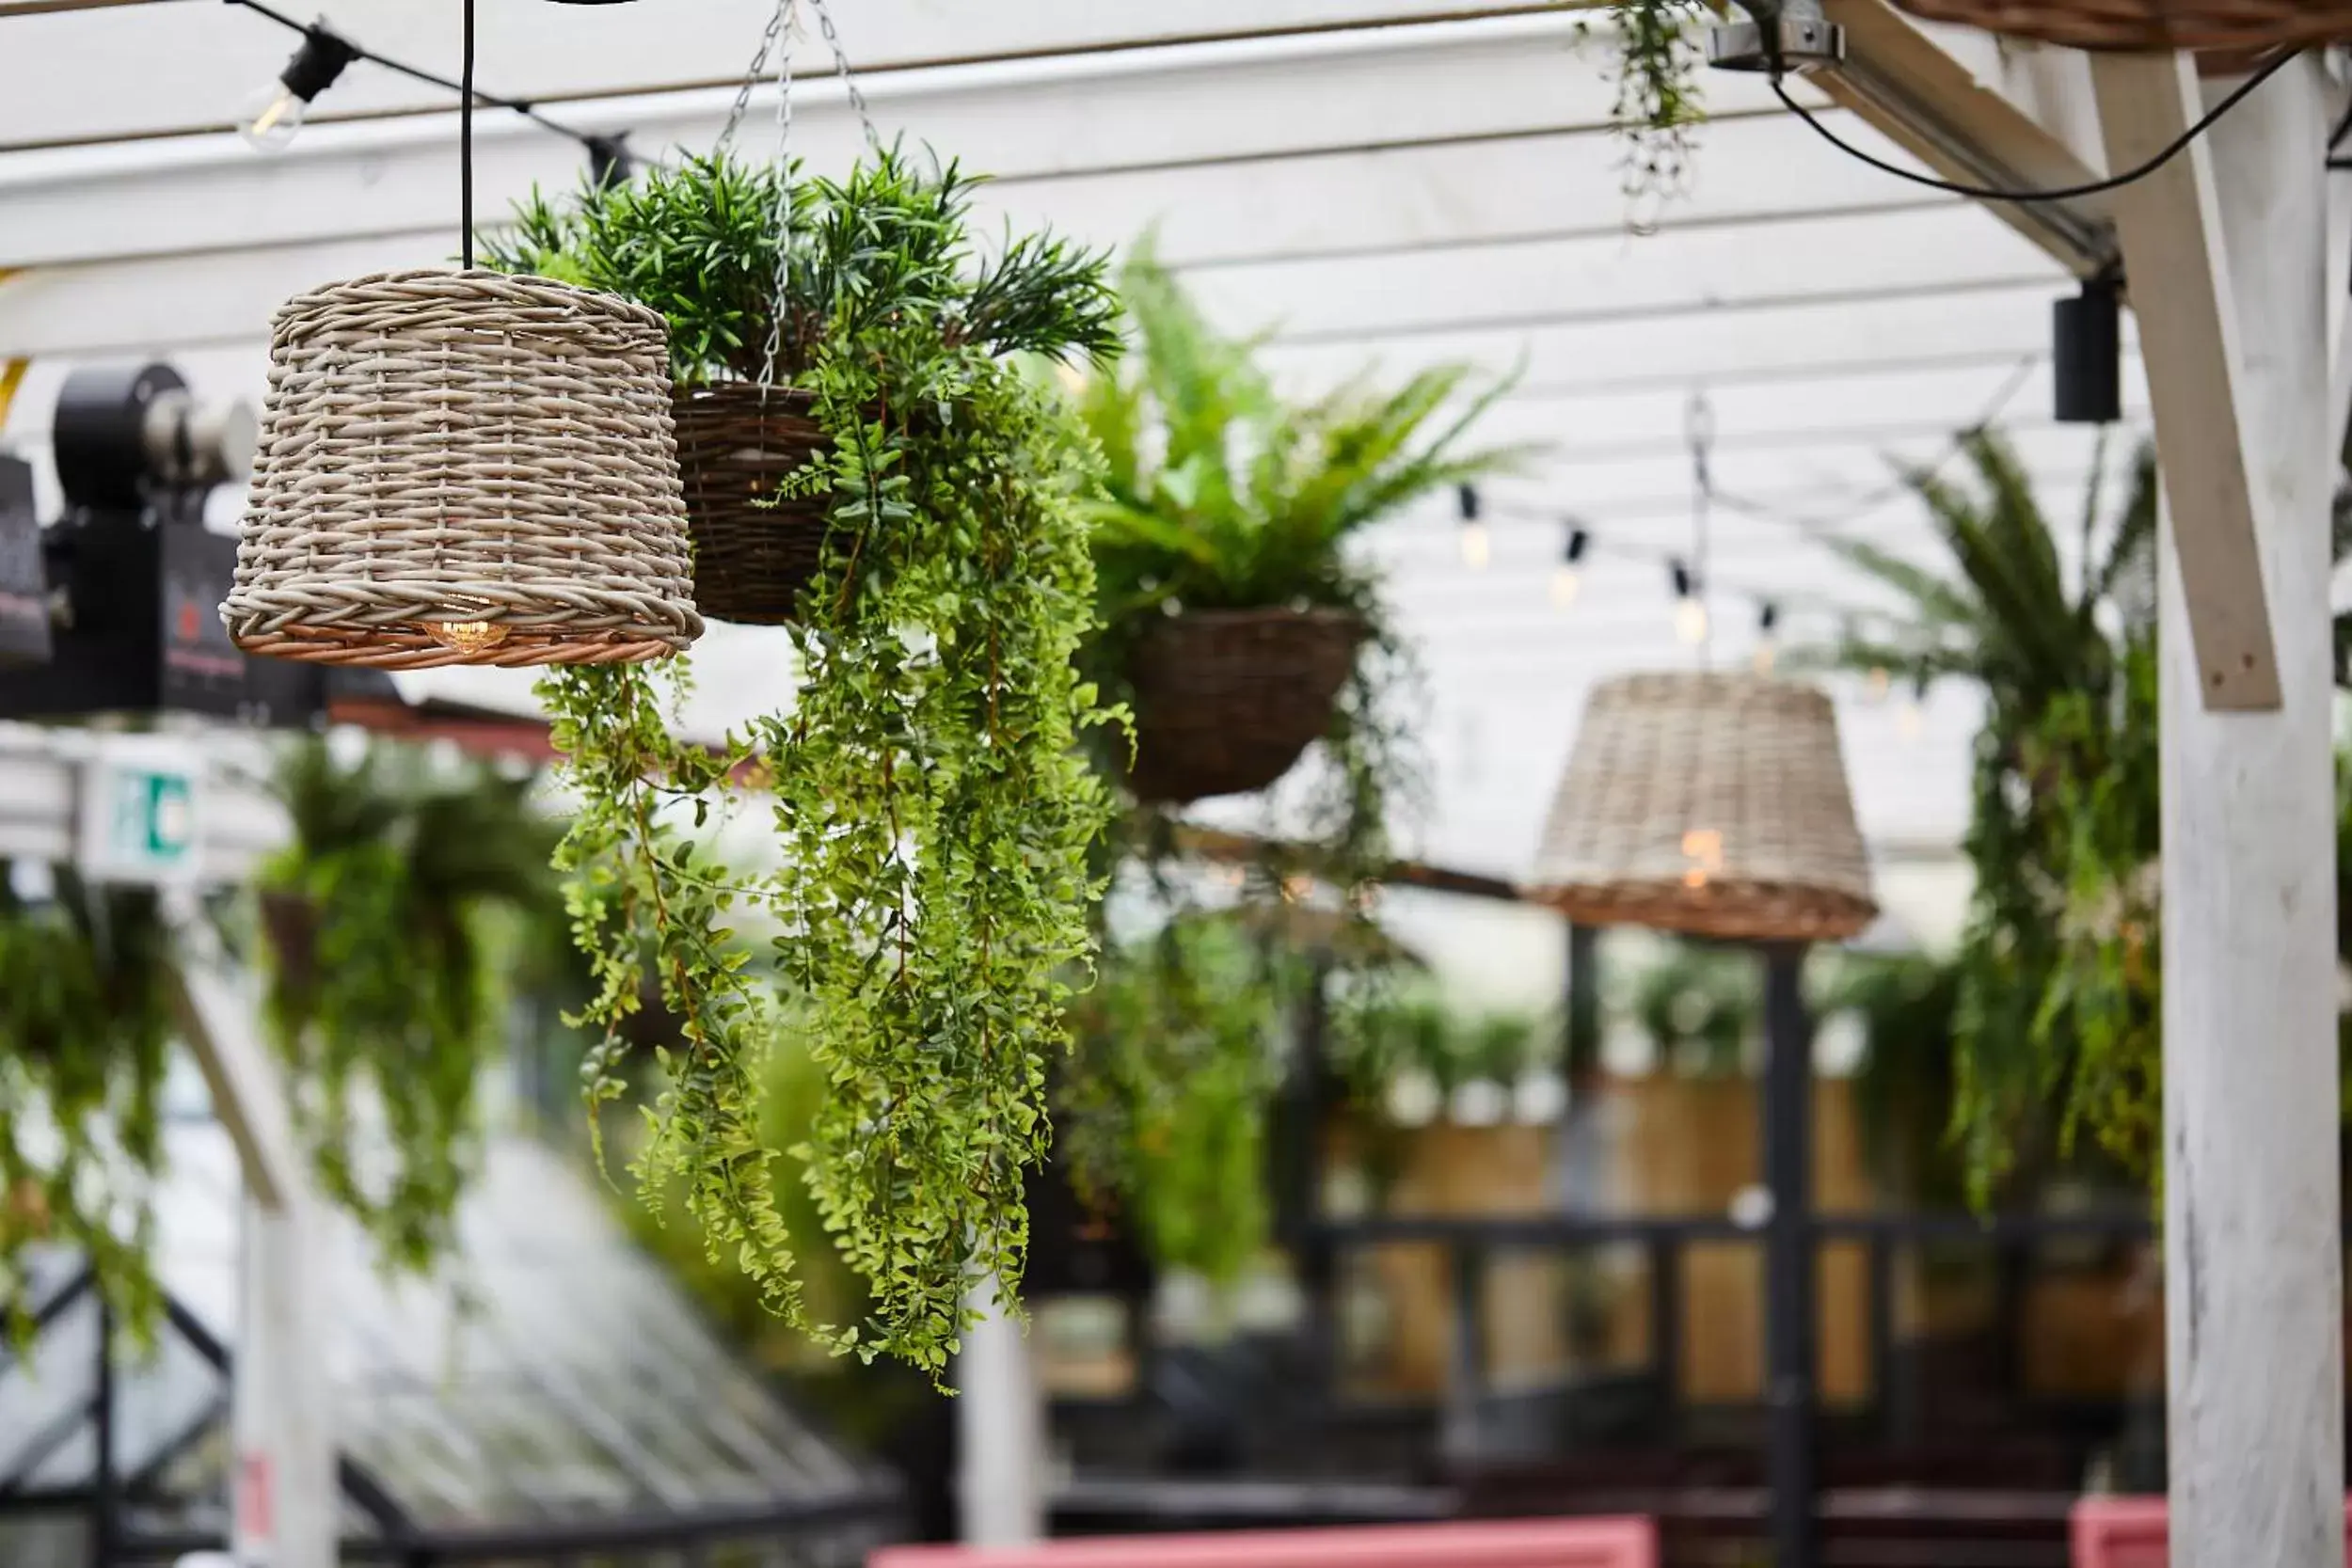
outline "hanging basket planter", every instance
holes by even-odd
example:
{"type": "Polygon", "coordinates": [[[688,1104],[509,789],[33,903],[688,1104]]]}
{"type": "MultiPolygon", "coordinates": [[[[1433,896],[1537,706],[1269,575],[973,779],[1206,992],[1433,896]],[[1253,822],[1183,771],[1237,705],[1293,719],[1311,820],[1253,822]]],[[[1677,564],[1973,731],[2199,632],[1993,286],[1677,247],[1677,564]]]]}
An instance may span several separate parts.
{"type": "Polygon", "coordinates": [[[799,595],[820,568],[828,529],[829,496],[788,494],[783,483],[833,442],[816,418],[812,395],[789,388],[763,388],[753,382],[720,382],[675,391],[673,404],[680,467],[693,546],[693,590],[697,609],[715,619],[755,625],[780,625],[791,622],[799,595]]]}
{"type": "Polygon", "coordinates": [[[623,662],[665,657],[687,646],[702,630],[691,594],[689,544],[673,436],[664,323],[648,308],[545,278],[472,270],[387,273],[325,287],[290,300],[274,320],[270,388],[233,587],[221,613],[238,647],[253,655],[384,668],[623,662]]]}
{"type": "Polygon", "coordinates": [[[1930,21],[1964,24],[2005,35],[2090,50],[2122,51],[2265,51],[2352,40],[2352,0],[1895,0],[1899,8],[1930,21]]]}
{"type": "Polygon", "coordinates": [[[1829,698],[1808,687],[1745,674],[1684,673],[1629,676],[1602,684],[1593,694],[1544,834],[1533,884],[1535,896],[1581,925],[1632,925],[1725,940],[1812,942],[1853,937],[1875,917],[1867,854],[1853,812],[1829,698]]]}
{"type": "Polygon", "coordinates": [[[1130,668],[1136,731],[1136,757],[1127,782],[1139,800],[1173,804],[1264,788],[1285,775],[1310,745],[1329,731],[1338,696],[1350,675],[1366,629],[1355,616],[1332,610],[1271,609],[1241,610],[1189,610],[1161,621],[1141,634],[1130,668]]]}

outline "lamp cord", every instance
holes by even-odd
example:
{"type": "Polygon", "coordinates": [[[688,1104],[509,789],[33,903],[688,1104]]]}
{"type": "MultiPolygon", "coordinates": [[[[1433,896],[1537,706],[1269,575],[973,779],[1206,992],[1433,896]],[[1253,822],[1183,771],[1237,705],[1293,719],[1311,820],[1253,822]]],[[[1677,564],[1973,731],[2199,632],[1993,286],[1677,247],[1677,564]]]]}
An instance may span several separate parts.
{"type": "Polygon", "coordinates": [[[1772,88],[1782,103],[1819,135],[1848,155],[1887,174],[1925,187],[1979,200],[2023,204],[2063,201],[2106,193],[2139,182],[2169,164],[2233,109],[2297,56],[2297,52],[2288,50],[2248,79],[2152,159],[2129,171],[2092,182],[2046,190],[2013,190],[1964,184],[1917,173],[1895,165],[1844,140],[1790,95],[1777,71],[1772,76],[1772,88]]]}
{"type": "Polygon", "coordinates": [[[461,252],[463,267],[468,270],[474,268],[473,179],[473,130],[475,52],[475,0],[464,0],[460,127],[461,159],[460,180],[462,216],[461,252]]]}

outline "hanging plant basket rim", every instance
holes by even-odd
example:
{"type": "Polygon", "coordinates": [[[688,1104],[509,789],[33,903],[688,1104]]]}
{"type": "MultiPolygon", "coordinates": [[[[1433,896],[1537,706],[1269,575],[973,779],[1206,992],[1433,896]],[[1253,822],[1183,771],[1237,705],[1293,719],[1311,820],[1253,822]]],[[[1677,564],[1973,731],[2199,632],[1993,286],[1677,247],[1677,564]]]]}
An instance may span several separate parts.
{"type": "Polygon", "coordinates": [[[1188,608],[1161,618],[1138,634],[1129,671],[1136,727],[1136,755],[1126,782],[1140,802],[1172,805],[1267,788],[1288,773],[1311,744],[1329,731],[1335,704],[1371,631],[1361,616],[1338,607],[1188,608]],[[1156,654],[1180,674],[1165,684],[1154,684],[1148,670],[1156,654]],[[1265,639],[1281,640],[1270,661],[1265,639]]]}
{"type": "Polygon", "coordinates": [[[307,662],[389,669],[635,661],[671,656],[699,636],[669,399],[666,323],[644,305],[547,277],[478,269],[407,269],[328,283],[292,296],[273,317],[271,386],[233,584],[220,614],[243,652],[307,662]],[[450,645],[433,628],[451,624],[502,627],[497,641],[450,645]],[[527,450],[535,439],[548,447],[534,472],[527,450]],[[592,497],[599,516],[580,520],[592,497]]]}

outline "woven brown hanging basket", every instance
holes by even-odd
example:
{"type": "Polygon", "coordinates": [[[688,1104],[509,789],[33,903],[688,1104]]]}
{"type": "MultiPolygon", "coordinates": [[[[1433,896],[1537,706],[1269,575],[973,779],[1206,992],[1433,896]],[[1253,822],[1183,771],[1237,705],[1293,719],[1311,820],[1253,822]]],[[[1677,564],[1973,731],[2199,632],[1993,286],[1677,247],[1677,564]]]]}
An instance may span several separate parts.
{"type": "Polygon", "coordinates": [[[1875,916],[1867,854],[1853,813],[1833,709],[1827,697],[1805,686],[1746,674],[1686,673],[1635,675],[1606,682],[1594,691],[1548,822],[1532,883],[1535,896],[1581,925],[1634,925],[1720,939],[1761,941],[1841,940],[1859,933],[1875,916]]]}
{"type": "Polygon", "coordinates": [[[660,657],[686,647],[703,629],[690,592],[690,549],[672,432],[665,325],[650,309],[552,280],[474,270],[394,272],[326,286],[289,300],[274,321],[269,390],[233,585],[221,615],[244,652],[326,663],[408,670],[454,663],[502,665],[614,662],[660,657]]]}
{"type": "Polygon", "coordinates": [[[791,621],[799,595],[820,567],[827,535],[828,495],[781,496],[780,484],[832,442],[815,419],[813,396],[788,388],[763,389],[751,382],[725,382],[677,390],[673,402],[678,453],[694,547],[694,596],[699,610],[719,620],[774,626],[791,621]]]}
{"type": "Polygon", "coordinates": [[[1286,774],[1311,744],[1329,731],[1336,701],[1352,670],[1365,629],[1355,616],[1333,610],[1188,610],[1154,625],[1138,641],[1130,670],[1136,727],[1136,757],[1128,784],[1140,801],[1175,803],[1265,788],[1286,774]]]}
{"type": "Polygon", "coordinates": [[[1899,8],[1930,21],[1965,24],[2006,35],[2090,50],[2121,51],[2261,51],[2352,40],[2352,0],[1894,0],[1899,8]]]}

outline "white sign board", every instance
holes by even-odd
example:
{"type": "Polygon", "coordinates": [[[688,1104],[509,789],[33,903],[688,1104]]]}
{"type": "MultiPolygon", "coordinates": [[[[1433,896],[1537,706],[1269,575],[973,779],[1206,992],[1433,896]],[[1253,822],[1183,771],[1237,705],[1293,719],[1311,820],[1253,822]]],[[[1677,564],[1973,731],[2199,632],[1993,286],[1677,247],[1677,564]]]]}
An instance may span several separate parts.
{"type": "Polygon", "coordinates": [[[183,743],[152,736],[109,736],[83,765],[78,812],[78,859],[81,872],[92,881],[156,885],[186,882],[197,877],[200,856],[203,765],[195,749],[183,743]]]}

